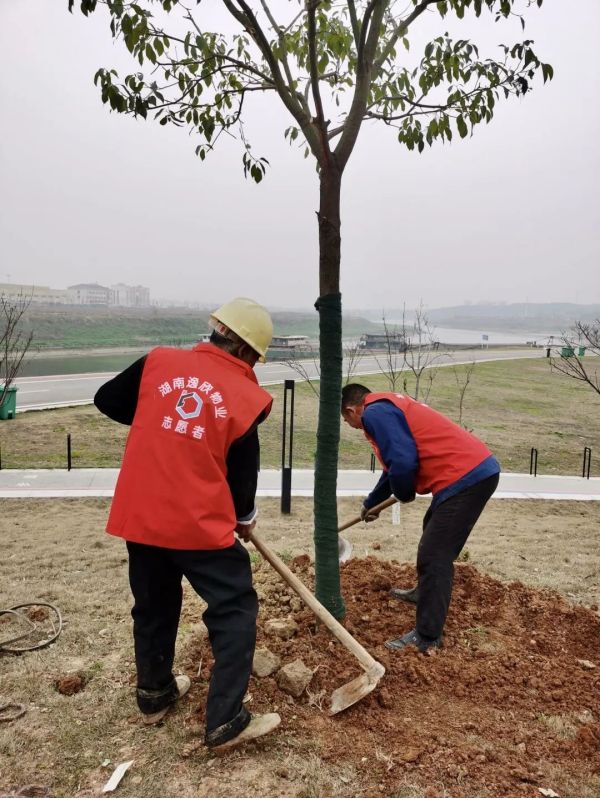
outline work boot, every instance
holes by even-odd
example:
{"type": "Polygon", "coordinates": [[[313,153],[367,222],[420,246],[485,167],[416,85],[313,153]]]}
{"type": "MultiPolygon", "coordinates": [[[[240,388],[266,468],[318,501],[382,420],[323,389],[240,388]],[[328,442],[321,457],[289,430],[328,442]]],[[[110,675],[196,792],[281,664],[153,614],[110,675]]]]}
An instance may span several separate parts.
{"type": "Polygon", "coordinates": [[[258,738],[270,733],[280,724],[281,720],[280,715],[276,713],[270,713],[262,715],[254,715],[251,719],[249,724],[235,737],[223,743],[216,745],[211,745],[208,743],[210,750],[218,754],[227,752],[238,747],[247,742],[258,738]]]}
{"type": "Polygon", "coordinates": [[[397,639],[386,641],[384,645],[391,650],[402,650],[409,646],[414,646],[422,653],[426,653],[430,648],[442,648],[442,636],[435,638],[426,638],[419,634],[415,628],[403,636],[397,639]]]}
{"type": "Polygon", "coordinates": [[[418,590],[418,586],[408,589],[393,588],[390,590],[390,594],[393,598],[407,602],[417,604],[419,595],[418,590]]]}
{"type": "Polygon", "coordinates": [[[175,702],[189,691],[191,684],[190,679],[184,675],[179,675],[175,677],[175,681],[178,693],[170,704],[156,712],[148,714],[143,714],[143,722],[147,725],[155,725],[161,722],[175,702]]]}

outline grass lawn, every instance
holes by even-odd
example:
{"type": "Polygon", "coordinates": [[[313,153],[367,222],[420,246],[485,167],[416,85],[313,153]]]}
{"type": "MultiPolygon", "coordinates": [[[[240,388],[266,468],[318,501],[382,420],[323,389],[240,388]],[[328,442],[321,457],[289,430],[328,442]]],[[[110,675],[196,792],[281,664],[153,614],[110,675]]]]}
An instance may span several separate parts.
{"type": "MultiPolygon", "coordinates": [[[[600,398],[588,388],[550,371],[547,361],[542,359],[492,362],[477,364],[465,395],[462,422],[485,441],[499,458],[505,471],[528,472],[531,446],[539,450],[538,474],[581,474],[583,447],[589,445],[594,453],[600,452],[600,434],[597,422],[600,398]]],[[[14,420],[0,423],[0,444],[2,451],[2,466],[8,468],[64,468],[66,464],[66,434],[72,433],[73,467],[115,467],[120,464],[127,428],[105,419],[91,406],[22,413],[14,420]]],[[[315,454],[318,401],[309,384],[297,383],[296,390],[293,451],[294,467],[313,467],[315,454]]],[[[279,467],[281,462],[282,387],[272,385],[269,389],[275,400],[271,416],[261,427],[261,465],[265,468],[279,467]]],[[[464,374],[465,366],[438,369],[428,399],[430,405],[458,421],[459,411],[459,390],[456,379],[464,374]]],[[[340,468],[369,468],[371,448],[360,434],[342,425],[340,468]]],[[[375,390],[390,390],[383,374],[356,378],[375,390]]],[[[592,474],[599,475],[598,454],[592,459],[592,474]]]]}

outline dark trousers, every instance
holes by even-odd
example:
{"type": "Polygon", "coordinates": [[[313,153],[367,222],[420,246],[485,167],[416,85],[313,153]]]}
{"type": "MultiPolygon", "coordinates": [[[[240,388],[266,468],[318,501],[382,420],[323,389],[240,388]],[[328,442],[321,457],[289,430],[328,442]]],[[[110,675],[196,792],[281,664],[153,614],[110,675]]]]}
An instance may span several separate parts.
{"type": "Polygon", "coordinates": [[[132,612],[138,687],[137,693],[139,709],[148,714],[158,711],[171,703],[178,695],[172,670],[182,599],[182,577],[186,577],[193,588],[209,605],[203,615],[215,661],[208,692],[206,717],[207,735],[225,726],[223,741],[237,735],[248,723],[251,717],[242,704],[251,672],[256,638],[257,597],[252,585],[252,577],[248,553],[237,540],[232,547],[218,550],[175,550],[128,542],[130,586],[135,600],[132,612]]]}
{"type": "Polygon", "coordinates": [[[452,496],[433,509],[428,510],[423,521],[423,533],[418,547],[417,562],[418,586],[418,598],[416,618],[416,629],[423,637],[436,638],[441,635],[449,608],[452,590],[454,567],[453,563],[460,553],[486,504],[498,485],[499,475],[496,474],[452,496]]]}

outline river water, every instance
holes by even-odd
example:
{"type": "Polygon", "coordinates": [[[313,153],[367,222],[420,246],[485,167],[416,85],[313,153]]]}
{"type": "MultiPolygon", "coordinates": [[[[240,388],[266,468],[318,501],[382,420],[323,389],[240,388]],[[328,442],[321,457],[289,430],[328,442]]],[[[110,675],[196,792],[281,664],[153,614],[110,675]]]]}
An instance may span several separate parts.
{"type": "Polygon", "coordinates": [[[97,354],[92,353],[86,354],[70,354],[51,356],[40,353],[34,353],[24,361],[20,370],[20,376],[37,376],[60,375],[90,373],[113,372],[121,371],[146,353],[147,350],[134,352],[110,354],[105,352],[97,354]]]}
{"type": "MultiPolygon", "coordinates": [[[[507,332],[497,332],[482,330],[455,329],[440,327],[433,327],[432,332],[434,339],[446,344],[487,344],[496,346],[506,344],[524,344],[534,341],[539,345],[545,345],[550,337],[548,333],[527,331],[515,333],[507,332]]],[[[407,330],[410,338],[410,328],[407,324],[407,330]]]]}
{"type": "MultiPolygon", "coordinates": [[[[120,371],[145,354],[148,350],[110,353],[105,351],[98,353],[55,354],[49,355],[42,352],[28,354],[20,371],[20,377],[110,372],[120,371]]],[[[500,345],[507,344],[523,344],[536,340],[538,345],[545,345],[549,337],[548,333],[530,332],[516,333],[490,332],[437,327],[432,330],[434,339],[446,344],[500,345]],[[488,335],[487,341],[482,337],[488,335]]],[[[388,320],[390,325],[399,324],[392,320],[388,320]]]]}

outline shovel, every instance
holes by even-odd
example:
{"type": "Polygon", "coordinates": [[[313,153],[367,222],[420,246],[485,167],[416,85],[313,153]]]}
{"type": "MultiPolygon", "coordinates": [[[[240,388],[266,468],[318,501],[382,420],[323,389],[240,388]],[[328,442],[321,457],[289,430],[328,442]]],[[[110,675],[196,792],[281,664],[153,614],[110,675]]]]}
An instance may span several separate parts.
{"type": "Polygon", "coordinates": [[[327,610],[281,560],[276,554],[271,551],[254,531],[249,537],[254,546],[312,611],[322,623],[326,626],[345,648],[357,658],[365,673],[333,691],[330,698],[329,714],[334,715],[346,709],[359,701],[373,691],[385,672],[384,666],[372,657],[327,610]]]}
{"type": "MultiPolygon", "coordinates": [[[[340,564],[345,562],[351,559],[353,551],[353,547],[350,541],[340,536],[338,539],[339,560],[340,564]]],[[[378,514],[383,510],[397,502],[397,500],[393,495],[387,499],[374,507],[370,509],[378,514]]],[[[341,525],[338,530],[338,534],[348,528],[360,522],[362,517],[358,516],[341,525]]]]}

